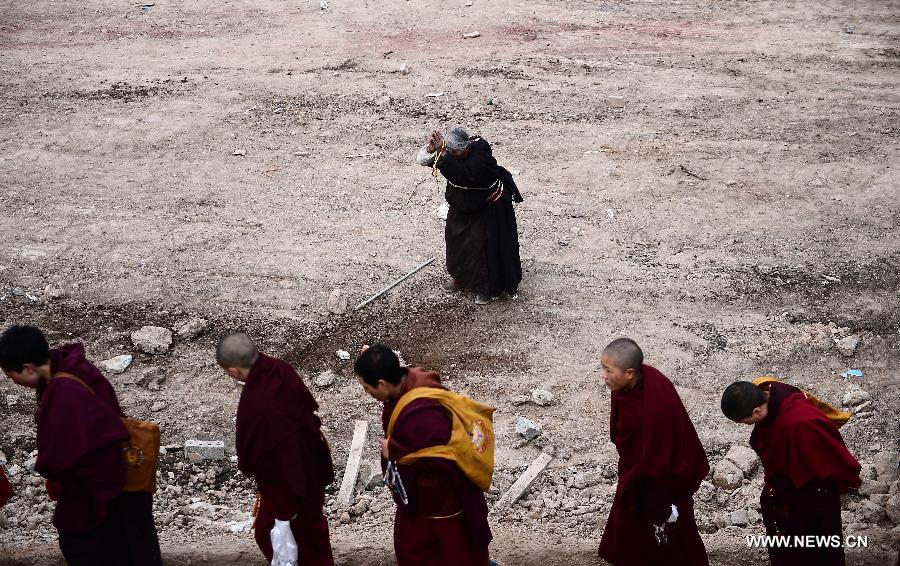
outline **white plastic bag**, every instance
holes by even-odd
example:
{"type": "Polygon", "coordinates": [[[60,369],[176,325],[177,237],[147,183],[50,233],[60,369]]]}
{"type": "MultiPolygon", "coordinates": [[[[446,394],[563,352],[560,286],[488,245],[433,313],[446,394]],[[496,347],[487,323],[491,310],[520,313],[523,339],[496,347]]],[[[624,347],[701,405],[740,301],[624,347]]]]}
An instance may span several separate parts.
{"type": "Polygon", "coordinates": [[[275,524],[270,534],[273,550],[273,559],[270,566],[298,566],[298,547],[290,526],[290,521],[275,520],[275,524]]]}

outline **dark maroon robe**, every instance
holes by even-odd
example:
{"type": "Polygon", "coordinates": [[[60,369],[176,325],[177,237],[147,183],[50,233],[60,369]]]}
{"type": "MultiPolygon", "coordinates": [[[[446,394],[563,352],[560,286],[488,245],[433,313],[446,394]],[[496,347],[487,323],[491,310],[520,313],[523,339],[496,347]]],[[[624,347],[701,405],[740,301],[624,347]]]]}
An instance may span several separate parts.
{"type": "Polygon", "coordinates": [[[42,391],[36,415],[38,452],[35,470],[48,479],[48,493],[57,503],[53,521],[59,533],[60,548],[68,563],[75,565],[129,564],[133,566],[160,566],[162,562],[152,511],[152,494],[122,492],[125,473],[120,444],[130,436],[121,419],[123,414],[112,386],[97,368],[86,359],[83,344],[69,344],[50,351],[51,378],[42,391]],[[85,384],[56,374],[67,373],[80,378],[85,384]]]}
{"type": "MultiPolygon", "coordinates": [[[[492,536],[487,519],[488,510],[483,492],[468,479],[455,462],[441,458],[423,458],[397,466],[407,494],[408,504],[394,498],[398,505],[395,522],[394,542],[399,566],[416,565],[437,566],[465,564],[475,566],[488,565],[488,546],[492,536]]],[[[390,459],[395,461],[406,455],[427,447],[447,444],[451,436],[452,422],[446,409],[437,400],[421,398],[408,403],[397,418],[388,447],[390,459]]],[[[401,390],[401,396],[417,387],[443,388],[438,374],[418,368],[409,368],[401,390]]],[[[382,418],[385,434],[397,401],[393,400],[384,404],[382,418]]]]}
{"type": "MultiPolygon", "coordinates": [[[[840,494],[860,486],[860,465],[847,449],[836,427],[799,389],[780,383],[765,383],[759,387],[769,392],[767,418],[755,425],[750,440],[751,447],[757,452],[763,465],[765,478],[761,501],[763,520],[768,535],[798,535],[839,536],[843,541],[840,508],[840,494]]],[[[843,548],[773,548],[768,549],[772,566],[841,566],[846,563],[843,548]]]]}
{"type": "Polygon", "coordinates": [[[58,485],[60,491],[53,522],[59,531],[84,532],[99,526],[106,516],[106,505],[120,493],[125,479],[125,470],[121,455],[121,442],[130,437],[121,419],[123,415],[113,388],[96,367],[86,360],[84,348],[82,344],[70,344],[51,350],[51,375],[61,372],[69,373],[82,379],[92,391],[72,379],[51,378],[44,392],[37,412],[37,435],[38,455],[34,470],[58,485]]]}
{"type": "Polygon", "coordinates": [[[672,383],[660,372],[651,366],[642,365],[642,380],[631,390],[612,391],[610,434],[619,454],[618,483],[613,503],[598,550],[600,556],[616,566],[708,566],[708,558],[694,518],[692,497],[709,471],[708,460],[692,423],[672,383]],[[676,522],[666,526],[668,543],[657,544],[654,526],[662,523],[669,517],[673,503],[677,507],[679,516],[676,522]]]}
{"type": "Polygon", "coordinates": [[[467,158],[458,161],[450,152],[444,153],[437,166],[448,181],[445,193],[449,208],[445,228],[447,271],[462,288],[496,296],[503,292],[514,295],[522,278],[517,225],[513,202],[521,202],[522,198],[510,172],[496,163],[489,143],[481,138],[474,138],[470,144],[467,158]],[[498,180],[504,187],[502,196],[496,200],[491,199],[496,190],[492,188],[498,180]]]}
{"type": "Polygon", "coordinates": [[[291,520],[291,527],[299,546],[302,565],[333,565],[327,521],[322,512],[325,487],[335,479],[330,451],[321,431],[321,421],[315,413],[318,406],[302,379],[289,364],[261,353],[248,374],[238,405],[236,429],[236,444],[239,469],[247,476],[256,478],[261,504],[256,524],[256,539],[266,558],[271,561],[272,551],[269,535],[275,520],[291,520]]]}
{"type": "Polygon", "coordinates": [[[14,493],[12,486],[8,478],[2,465],[0,465],[0,508],[2,508],[12,497],[14,493]]]}

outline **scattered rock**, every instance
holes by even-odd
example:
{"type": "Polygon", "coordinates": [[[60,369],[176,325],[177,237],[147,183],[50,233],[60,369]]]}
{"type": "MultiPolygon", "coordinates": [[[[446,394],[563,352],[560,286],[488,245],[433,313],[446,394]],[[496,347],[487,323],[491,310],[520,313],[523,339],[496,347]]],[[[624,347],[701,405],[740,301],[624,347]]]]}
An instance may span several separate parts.
{"type": "Polygon", "coordinates": [[[894,524],[900,524],[900,493],[895,493],[889,497],[885,505],[885,512],[894,524]]]}
{"type": "Polygon", "coordinates": [[[520,406],[527,403],[531,401],[530,397],[522,395],[511,398],[511,403],[515,406],[520,406]]]}
{"type": "Polygon", "coordinates": [[[327,300],[327,308],[329,312],[340,315],[346,313],[348,306],[348,300],[346,295],[341,289],[335,289],[331,291],[327,300]]]}
{"type": "Polygon", "coordinates": [[[356,504],[349,508],[349,513],[353,516],[359,516],[363,514],[368,511],[371,504],[371,499],[367,496],[362,496],[356,504]]]}
{"type": "Polygon", "coordinates": [[[713,484],[708,481],[704,480],[701,484],[697,494],[700,500],[706,502],[710,502],[715,495],[715,488],[713,484]]]}
{"type": "Polygon", "coordinates": [[[861,522],[866,523],[877,523],[884,517],[885,509],[868,499],[863,499],[859,504],[856,513],[861,522]]]}
{"type": "Polygon", "coordinates": [[[466,33],[463,34],[463,38],[468,39],[472,39],[477,38],[481,36],[480,32],[476,31],[472,32],[466,33]]]}
{"type": "Polygon", "coordinates": [[[864,480],[858,491],[859,495],[870,496],[877,494],[886,494],[890,492],[891,483],[887,481],[875,480],[864,480]]]}
{"type": "Polygon", "coordinates": [[[733,445],[726,454],[724,458],[735,464],[742,472],[745,476],[749,477],[755,471],[759,464],[758,456],[753,449],[748,446],[742,445],[733,445]]]}
{"type": "Polygon", "coordinates": [[[515,427],[515,433],[527,440],[532,440],[538,437],[542,434],[542,426],[541,424],[524,417],[518,417],[515,427]]]}
{"type": "Polygon", "coordinates": [[[723,459],[715,466],[713,477],[713,484],[723,489],[732,490],[741,486],[744,478],[743,472],[736,464],[727,459],[723,459]]]}
{"type": "Polygon", "coordinates": [[[743,509],[731,512],[727,514],[726,522],[728,526],[738,526],[742,527],[746,526],[749,522],[747,511],[743,509]]]}
{"type": "Polygon", "coordinates": [[[347,361],[350,360],[351,356],[350,356],[349,352],[348,352],[344,350],[336,350],[336,355],[339,359],[343,361],[347,361]]]}
{"type": "Polygon", "coordinates": [[[232,154],[234,156],[246,156],[247,153],[246,150],[240,149],[236,149],[238,150],[234,150],[232,154]]]}
{"type": "Polygon", "coordinates": [[[167,403],[163,401],[156,401],[150,408],[151,412],[158,412],[163,410],[167,408],[167,403]]]}
{"type": "Polygon", "coordinates": [[[315,385],[320,388],[325,388],[329,387],[334,384],[337,378],[336,374],[330,370],[328,370],[321,373],[316,377],[315,381],[315,385]]]}
{"type": "Polygon", "coordinates": [[[48,286],[45,290],[47,297],[52,300],[57,300],[65,297],[66,293],[64,289],[58,287],[48,286]]]}
{"type": "Polygon", "coordinates": [[[207,330],[209,323],[206,319],[197,317],[192,317],[176,324],[174,330],[179,337],[187,339],[194,339],[207,330]]]}
{"type": "Polygon", "coordinates": [[[900,468],[897,467],[900,462],[900,455],[894,451],[885,451],[877,454],[873,459],[878,481],[883,481],[889,483],[893,483],[900,479],[900,468]]]}
{"type": "Polygon", "coordinates": [[[121,355],[99,362],[103,369],[110,373],[117,374],[123,373],[133,361],[133,356],[125,354],[127,355],[121,355]]]}
{"type": "Polygon", "coordinates": [[[442,220],[446,220],[449,212],[449,204],[445,202],[439,206],[432,211],[432,215],[442,220]]]}
{"type": "Polygon", "coordinates": [[[553,403],[554,398],[553,394],[549,391],[545,389],[538,388],[531,391],[531,399],[535,404],[543,407],[549,405],[553,403]]]}
{"type": "Polygon", "coordinates": [[[405,62],[403,63],[402,63],[398,70],[399,73],[405,75],[409,74],[410,70],[409,65],[405,62]]]}
{"type": "Polygon", "coordinates": [[[854,355],[860,341],[860,336],[851,334],[843,337],[839,337],[836,335],[832,337],[835,344],[839,352],[846,357],[850,357],[854,355]]]}
{"type": "Polygon", "coordinates": [[[154,326],[145,326],[136,331],[132,332],[131,337],[132,342],[137,349],[148,354],[161,354],[167,352],[172,343],[172,333],[170,329],[154,326]]]}
{"type": "Polygon", "coordinates": [[[869,400],[870,396],[869,393],[861,389],[858,386],[852,385],[844,396],[842,402],[844,406],[850,407],[858,405],[869,400]]]}

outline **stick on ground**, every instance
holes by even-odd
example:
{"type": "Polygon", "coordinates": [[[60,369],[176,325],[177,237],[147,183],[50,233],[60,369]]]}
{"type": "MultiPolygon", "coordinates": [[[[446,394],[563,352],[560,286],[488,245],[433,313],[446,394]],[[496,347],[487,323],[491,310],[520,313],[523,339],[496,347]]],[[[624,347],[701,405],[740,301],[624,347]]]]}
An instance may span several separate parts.
{"type": "Polygon", "coordinates": [[[368,426],[368,421],[356,421],[348,459],[337,500],[340,506],[348,506],[352,496],[358,474],[368,426]]]}
{"type": "Polygon", "coordinates": [[[549,453],[542,453],[532,463],[527,469],[514,483],[509,489],[497,502],[492,509],[496,510],[505,508],[514,504],[537,477],[546,467],[553,458],[549,453]]]}

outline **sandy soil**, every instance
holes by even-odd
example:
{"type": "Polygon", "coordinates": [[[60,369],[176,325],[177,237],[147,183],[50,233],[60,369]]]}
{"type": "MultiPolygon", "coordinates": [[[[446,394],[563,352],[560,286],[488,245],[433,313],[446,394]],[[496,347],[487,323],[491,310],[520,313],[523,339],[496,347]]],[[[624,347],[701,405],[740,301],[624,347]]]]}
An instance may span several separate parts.
{"type": "MultiPolygon", "coordinates": [[[[270,352],[295,362],[309,380],[330,368],[340,380],[315,392],[341,473],[355,418],[378,427],[378,406],[363,395],[334,350],[354,351],[374,339],[392,342],[408,361],[440,371],[456,389],[498,406],[499,464],[495,487],[503,491],[539,452],[536,446],[517,447],[512,425],[519,414],[542,422],[546,439],[562,453],[532,489],[532,499],[616,459],[608,437],[608,398],[597,370],[597,354],[610,339],[625,334],[641,342],[649,361],[674,380],[715,465],[731,445],[745,443],[750,430],[727,422],[718,411],[719,392],[730,381],[772,372],[839,405],[851,379],[872,395],[871,415],[848,424],[847,443],[863,463],[896,448],[900,351],[900,176],[898,172],[900,17],[897,2],[746,3],[533,1],[411,2],[333,0],[324,12],[316,1],[73,2],[0,2],[0,323],[29,322],[43,326],[54,343],[82,339],[94,360],[132,352],[136,360],[125,374],[111,377],[128,412],[160,422],[166,444],[192,438],[233,440],[233,417],[240,388],[222,375],[210,357],[216,338],[230,328],[246,329],[270,352]],[[514,171],[526,201],[517,208],[525,276],[519,297],[479,308],[467,297],[443,295],[443,223],[432,214],[444,192],[412,158],[430,129],[460,124],[490,140],[501,164],[514,171]],[[169,354],[151,357],[134,352],[129,333],[146,324],[169,326],[190,315],[209,318],[211,328],[197,340],[177,340],[169,354]],[[367,309],[338,316],[326,311],[327,295],[338,288],[354,305],[432,255],[439,261],[367,309]],[[549,388],[558,400],[548,408],[511,403],[537,386],[549,388]],[[862,338],[852,357],[837,352],[832,330],[862,338]],[[158,391],[144,387],[147,373],[165,377],[158,391]],[[865,370],[863,379],[839,376],[850,367],[865,370]]],[[[248,534],[231,535],[223,523],[241,519],[252,505],[252,485],[229,462],[191,467],[169,454],[157,514],[173,514],[160,532],[172,563],[249,563],[258,558],[248,534]],[[222,507],[211,524],[179,514],[193,495],[222,507]]],[[[614,479],[582,493],[593,513],[545,518],[522,506],[494,520],[494,553],[508,564],[592,564],[614,479]]],[[[370,511],[343,523],[338,509],[331,516],[337,554],[343,564],[390,564],[390,502],[376,491],[370,511]]],[[[761,553],[747,551],[743,535],[761,533],[761,526],[716,528],[713,515],[744,506],[758,494],[758,473],[740,494],[718,493],[699,508],[714,564],[764,564],[761,553]]],[[[0,548],[11,563],[54,563],[54,534],[44,518],[29,525],[27,500],[41,501],[41,488],[23,475],[16,487],[32,489],[0,527],[0,548]]],[[[21,466],[34,446],[31,400],[5,379],[0,384],[0,450],[21,466]]],[[[854,523],[857,499],[848,501],[845,523],[872,533],[870,549],[850,554],[851,564],[879,564],[894,554],[900,531],[890,520],[854,523]]]]}

